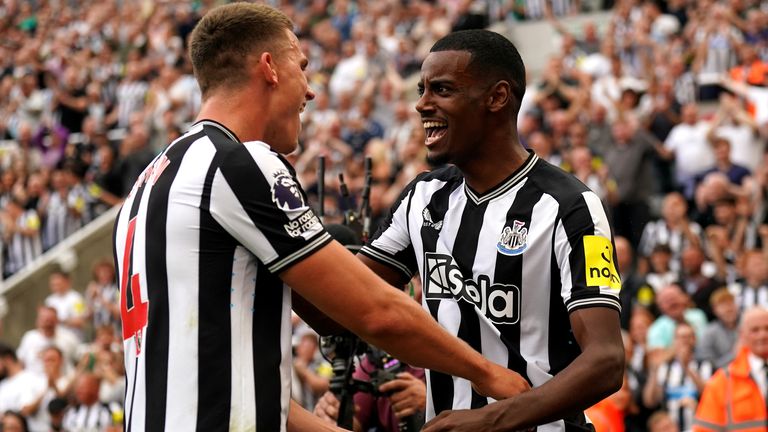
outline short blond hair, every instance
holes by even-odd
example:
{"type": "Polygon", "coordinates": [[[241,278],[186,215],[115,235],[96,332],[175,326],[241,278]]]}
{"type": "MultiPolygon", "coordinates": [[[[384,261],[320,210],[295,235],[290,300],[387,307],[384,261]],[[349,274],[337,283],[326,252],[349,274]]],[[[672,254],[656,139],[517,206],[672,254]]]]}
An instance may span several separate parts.
{"type": "Polygon", "coordinates": [[[253,55],[258,55],[266,51],[275,51],[281,39],[285,40],[285,31],[293,29],[293,23],[284,13],[268,5],[238,2],[217,7],[207,13],[195,27],[191,34],[189,44],[189,56],[204,99],[212,89],[223,86],[235,89],[247,80],[247,65],[253,55]]]}

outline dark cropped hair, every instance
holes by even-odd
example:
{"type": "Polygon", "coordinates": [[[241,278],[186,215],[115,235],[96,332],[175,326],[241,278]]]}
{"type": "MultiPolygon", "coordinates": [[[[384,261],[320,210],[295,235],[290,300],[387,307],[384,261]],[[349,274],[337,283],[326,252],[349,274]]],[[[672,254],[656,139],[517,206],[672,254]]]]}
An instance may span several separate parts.
{"type": "Polygon", "coordinates": [[[248,78],[247,66],[252,56],[267,51],[273,52],[280,47],[278,43],[284,40],[287,45],[285,31],[293,28],[292,21],[282,12],[267,5],[238,2],[214,8],[203,17],[191,33],[189,44],[189,54],[195,75],[200,87],[204,99],[211,89],[221,86],[235,88],[245,82],[248,78]]]}
{"type": "Polygon", "coordinates": [[[14,349],[10,346],[5,343],[1,342],[0,343],[0,358],[10,358],[13,362],[17,361],[17,357],[14,349]]]}
{"type": "Polygon", "coordinates": [[[497,33],[486,30],[465,30],[449,34],[436,42],[429,52],[450,51],[468,51],[471,55],[469,69],[476,76],[483,76],[493,80],[505,80],[509,82],[513,93],[517,100],[517,108],[524,95],[526,84],[525,67],[521,57],[515,46],[505,37],[497,33]]]}

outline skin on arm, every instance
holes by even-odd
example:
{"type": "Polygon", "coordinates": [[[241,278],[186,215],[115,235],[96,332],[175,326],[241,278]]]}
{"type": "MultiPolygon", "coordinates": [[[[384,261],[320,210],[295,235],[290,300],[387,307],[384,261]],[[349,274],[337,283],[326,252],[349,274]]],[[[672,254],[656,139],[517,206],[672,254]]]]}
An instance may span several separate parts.
{"type": "Polygon", "coordinates": [[[296,402],[291,399],[287,422],[287,430],[290,432],[303,432],[307,431],[330,432],[341,431],[345,430],[337,427],[331,423],[325,421],[309,412],[296,402]]]}
{"type": "MultiPolygon", "coordinates": [[[[305,299],[294,289],[292,292],[292,302],[294,311],[319,334],[324,336],[327,335],[344,333],[346,329],[338,323],[323,313],[311,303],[305,299]]],[[[407,282],[405,275],[386,265],[380,263],[360,254],[355,256],[381,278],[394,287],[403,287],[407,282]]]]}
{"type": "Polygon", "coordinates": [[[492,432],[520,430],[555,421],[570,413],[585,409],[600,400],[616,392],[622,386],[624,370],[624,352],[619,329],[619,315],[615,310],[601,307],[593,307],[574,311],[570,315],[570,322],[582,353],[567,367],[544,384],[532,390],[475,410],[445,411],[427,424],[423,432],[452,431],[475,431],[480,430],[492,432]]]}
{"type": "Polygon", "coordinates": [[[337,242],[333,241],[279,275],[285,282],[321,311],[368,342],[388,352],[400,360],[413,365],[437,370],[451,375],[463,377],[473,382],[479,393],[499,399],[527,390],[527,383],[520,375],[493,363],[439,326],[421,307],[403,292],[393,289],[366,267],[358,262],[353,255],[337,242]]]}

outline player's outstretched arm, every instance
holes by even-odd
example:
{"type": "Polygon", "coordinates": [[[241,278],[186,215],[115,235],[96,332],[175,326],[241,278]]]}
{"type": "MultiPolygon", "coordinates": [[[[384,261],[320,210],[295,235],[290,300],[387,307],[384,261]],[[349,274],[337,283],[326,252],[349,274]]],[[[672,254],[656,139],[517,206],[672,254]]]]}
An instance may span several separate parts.
{"type": "Polygon", "coordinates": [[[585,409],[602,399],[616,392],[622,386],[624,370],[624,352],[619,327],[619,314],[613,308],[593,307],[574,311],[570,316],[571,325],[582,352],[571,364],[546,383],[527,392],[476,410],[444,411],[424,427],[423,432],[435,432],[444,431],[467,432],[480,430],[492,432],[521,430],[561,419],[568,414],[585,409]]]}
{"type": "Polygon", "coordinates": [[[345,431],[346,430],[337,427],[331,423],[325,421],[309,412],[296,402],[291,400],[288,416],[287,427],[287,432],[304,432],[308,431],[331,432],[345,431]]]}
{"type": "Polygon", "coordinates": [[[415,302],[403,292],[392,287],[376,275],[339,244],[333,241],[310,256],[281,273],[281,278],[304,298],[316,306],[324,313],[368,342],[388,352],[406,363],[439,371],[468,379],[474,383],[478,391],[488,396],[499,399],[519,393],[528,389],[528,384],[520,375],[489,361],[466,344],[444,330],[415,302]]]}
{"type": "MultiPolygon", "coordinates": [[[[293,310],[309,325],[319,334],[323,336],[334,334],[339,334],[347,330],[322,312],[305,299],[294,290],[292,293],[292,302],[293,310]]],[[[359,260],[387,282],[395,287],[402,287],[408,282],[405,278],[402,273],[397,272],[390,267],[383,265],[360,254],[356,255],[359,260]]]]}

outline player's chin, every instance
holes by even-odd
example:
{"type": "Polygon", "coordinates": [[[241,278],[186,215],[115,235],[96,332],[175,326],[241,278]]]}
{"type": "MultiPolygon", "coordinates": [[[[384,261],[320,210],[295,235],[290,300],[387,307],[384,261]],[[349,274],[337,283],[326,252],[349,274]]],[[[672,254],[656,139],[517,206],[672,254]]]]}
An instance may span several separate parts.
{"type": "Polygon", "coordinates": [[[291,138],[283,140],[279,145],[273,145],[272,148],[277,152],[284,155],[287,155],[295,151],[298,147],[298,139],[297,137],[291,138]]]}
{"type": "Polygon", "coordinates": [[[436,167],[444,165],[450,163],[450,158],[448,154],[443,152],[429,150],[427,154],[426,159],[429,164],[436,167]]]}

